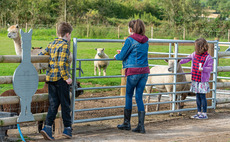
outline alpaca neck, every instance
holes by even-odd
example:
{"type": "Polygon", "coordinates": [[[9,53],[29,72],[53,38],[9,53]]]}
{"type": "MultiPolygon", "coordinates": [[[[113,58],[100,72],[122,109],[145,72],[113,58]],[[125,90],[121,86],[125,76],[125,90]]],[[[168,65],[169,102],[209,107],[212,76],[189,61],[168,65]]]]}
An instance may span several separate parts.
{"type": "MultiPolygon", "coordinates": [[[[185,81],[186,81],[186,79],[185,74],[181,74],[183,75],[178,75],[178,79],[179,77],[182,82],[185,81]]],[[[184,72],[181,65],[180,66],[179,64],[177,73],[184,73],[184,72]]]]}
{"type": "Polygon", "coordinates": [[[18,37],[14,39],[14,43],[16,55],[21,55],[22,54],[21,41],[20,37],[18,35],[18,37]]]}
{"type": "Polygon", "coordinates": [[[177,71],[178,73],[182,73],[183,71],[182,67],[183,66],[179,65],[177,71]]]}

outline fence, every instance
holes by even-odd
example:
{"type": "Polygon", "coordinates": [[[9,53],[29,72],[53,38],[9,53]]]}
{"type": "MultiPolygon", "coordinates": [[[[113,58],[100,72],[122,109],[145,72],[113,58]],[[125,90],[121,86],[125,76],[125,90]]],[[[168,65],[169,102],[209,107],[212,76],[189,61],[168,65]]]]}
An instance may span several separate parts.
{"type": "MultiPolygon", "coordinates": [[[[12,108],[14,109],[10,108],[7,109],[13,112],[14,112],[18,110],[20,108],[15,108],[16,104],[19,104],[20,100],[18,96],[10,96],[10,93],[9,96],[5,96],[3,97],[1,96],[0,102],[0,106],[5,105],[7,105],[7,107],[14,107],[12,108]],[[17,109],[17,110],[12,110],[15,109],[17,109]]],[[[21,56],[13,55],[0,55],[0,63],[21,63],[22,59],[22,57],[21,56]]],[[[1,118],[1,122],[0,127],[5,126],[7,126],[17,124],[18,115],[13,117],[7,117],[1,118]]],[[[48,98],[48,94],[35,94],[32,98],[32,102],[47,102],[48,98]]],[[[49,56],[42,56],[44,57],[38,56],[32,56],[31,60],[33,63],[44,62],[42,63],[48,62],[49,56]]],[[[0,84],[12,84],[13,77],[11,76],[0,76],[0,84]]],[[[45,121],[45,119],[47,114],[45,111],[44,113],[40,112],[39,113],[33,114],[35,121],[45,121]]],[[[45,75],[39,75],[39,82],[45,82],[45,75]]],[[[59,135],[60,133],[60,127],[56,127],[58,128],[55,128],[55,135],[59,135]]],[[[59,126],[58,124],[60,123],[60,119],[56,119],[58,120],[55,120],[56,125],[59,126]]],[[[59,112],[58,111],[57,118],[61,118],[61,113],[59,112]]],[[[44,103],[40,103],[45,106],[38,106],[39,107],[44,107],[42,108],[49,107],[44,105],[46,104],[44,103]]],[[[32,126],[29,122],[29,124],[25,126],[32,126]]],[[[31,106],[31,108],[37,107],[37,106],[31,106]]],[[[28,123],[23,123],[26,124],[28,123]]]]}
{"type": "MultiPolygon", "coordinates": [[[[163,94],[173,94],[173,101],[169,102],[146,103],[145,105],[149,105],[162,104],[172,103],[172,110],[161,111],[155,112],[149,112],[145,114],[148,115],[159,114],[166,113],[172,113],[184,111],[196,110],[196,108],[175,109],[175,104],[179,102],[184,102],[193,101],[195,100],[188,100],[176,101],[176,94],[185,93],[190,91],[183,91],[177,92],[176,89],[176,85],[182,83],[189,83],[187,82],[183,82],[177,83],[176,78],[176,77],[179,73],[176,72],[177,62],[175,61],[182,58],[178,56],[178,47],[180,43],[194,43],[194,41],[190,40],[168,40],[158,39],[154,40],[150,38],[149,43],[168,43],[170,46],[173,42],[175,45],[175,52],[174,57],[162,58],[149,58],[149,60],[154,60],[171,59],[175,60],[174,73],[166,74],[158,74],[161,75],[173,75],[174,77],[173,86],[173,92],[160,93],[146,94],[143,96],[153,96],[163,94]]],[[[125,106],[115,106],[95,108],[83,109],[75,109],[75,103],[72,103],[72,108],[74,111],[72,118],[73,123],[77,123],[93,121],[106,120],[120,118],[124,117],[122,116],[124,115],[111,116],[95,118],[85,119],[81,119],[75,120],[75,116],[78,112],[87,111],[103,110],[107,109],[122,108],[125,106]]],[[[212,91],[211,98],[207,99],[212,101],[212,105],[207,107],[210,109],[211,108],[215,109],[216,99],[216,87],[217,69],[218,53],[217,55],[218,45],[218,41],[208,41],[208,43],[213,44],[214,44],[213,48],[214,62],[213,79],[214,80],[210,81],[213,87],[212,91]]],[[[73,50],[74,57],[76,57],[77,53],[77,43],[80,42],[124,42],[124,40],[116,40],[94,39],[78,39],[74,38],[73,40],[74,52],[73,50]]],[[[77,79],[77,80],[84,79],[92,79],[109,78],[124,77],[124,75],[108,76],[102,76],[97,77],[91,76],[85,77],[81,77],[81,73],[79,71],[79,77],[75,77],[77,73],[73,73],[73,77],[77,79]]],[[[72,98],[73,102],[85,101],[92,100],[109,99],[113,99],[124,98],[124,96],[110,96],[108,97],[103,97],[78,99],[72,98]]],[[[80,59],[76,58],[77,59],[73,59],[74,65],[77,60],[79,64],[78,68],[81,68],[81,62],[86,61],[102,61],[107,60],[112,61],[115,59],[80,59]]],[[[77,88],[75,89],[82,90],[102,89],[113,88],[123,88],[126,86],[106,86],[104,87],[95,87],[77,88]]],[[[154,76],[154,74],[150,74],[149,76],[154,76]]],[[[137,116],[137,114],[133,114],[132,116],[137,116]]],[[[157,85],[155,84],[146,84],[149,85],[157,85]]],[[[159,85],[164,85],[162,84],[156,84],[159,85]]],[[[75,68],[77,67],[72,67],[75,68]]]]}
{"type": "MultiPolygon", "coordinates": [[[[230,53],[229,51],[230,47],[230,42],[220,42],[218,43],[219,47],[218,47],[220,50],[220,46],[225,46],[229,47],[224,51],[226,52],[218,52],[218,63],[220,62],[219,59],[222,58],[227,58],[228,60],[230,53]]],[[[216,87],[219,89],[229,88],[230,87],[228,82],[230,82],[230,77],[227,77],[217,76],[218,82],[216,87]]],[[[170,52],[172,52],[171,47],[174,45],[170,44],[169,47],[170,48],[169,53],[157,52],[149,52],[149,57],[171,57],[169,56],[173,55],[175,54],[170,52]]],[[[228,72],[230,71],[230,67],[228,66],[219,66],[218,64],[217,71],[218,72],[228,72]]],[[[229,101],[229,99],[227,98],[217,98],[217,104],[228,103],[229,101]]],[[[225,91],[221,90],[217,90],[216,94],[230,94],[225,91]]],[[[178,53],[178,56],[181,57],[185,57],[189,55],[189,54],[182,53],[178,53]]],[[[183,70],[186,71],[191,72],[191,67],[183,67],[183,70]]],[[[180,46],[194,46],[194,44],[186,43],[188,44],[180,44],[180,46]]],[[[165,44],[154,43],[154,45],[162,46],[163,45],[167,45],[165,44]]],[[[155,66],[157,65],[151,64],[149,65],[151,66],[155,66]]],[[[218,40],[218,38],[215,38],[215,40],[218,40]]],[[[210,45],[211,47],[213,46],[211,45],[210,45]]],[[[210,54],[212,54],[211,52],[210,54]]]]}
{"type": "MultiPolygon", "coordinates": [[[[98,97],[94,97],[79,99],[75,99],[75,90],[89,90],[96,89],[119,88],[126,88],[122,85],[120,86],[116,86],[94,87],[81,88],[73,87],[72,90],[72,103],[71,105],[73,113],[72,114],[72,122],[77,123],[93,121],[106,120],[119,118],[123,118],[123,115],[111,116],[102,117],[86,119],[75,119],[75,116],[80,112],[92,111],[99,110],[116,109],[125,107],[123,105],[117,106],[103,107],[99,107],[84,109],[75,109],[75,104],[81,101],[112,99],[124,98],[124,96],[118,96],[98,97]]],[[[77,78],[77,68],[81,70],[81,62],[96,61],[94,60],[103,61],[103,60],[116,61],[113,59],[77,59],[77,42],[116,42],[120,43],[125,41],[123,40],[116,40],[94,39],[79,39],[73,38],[73,65],[72,72],[73,82],[73,86],[76,86],[76,80],[86,79],[115,78],[124,78],[124,75],[104,76],[96,76],[81,77],[81,72],[79,71],[77,78]]],[[[219,41],[207,41],[211,44],[214,44],[213,49],[214,68],[213,72],[213,80],[210,81],[213,87],[211,90],[212,92],[210,98],[207,99],[212,101],[212,105],[207,107],[214,110],[216,102],[216,88],[230,86],[230,82],[217,83],[217,71],[230,71],[230,67],[217,67],[218,61],[218,47],[219,41]]],[[[173,92],[161,93],[162,94],[166,95],[169,94],[173,94],[173,101],[146,103],[145,105],[167,104],[172,103],[172,110],[168,110],[155,112],[149,112],[145,115],[151,115],[167,113],[172,113],[185,111],[196,110],[196,108],[175,109],[175,103],[184,102],[195,101],[194,99],[177,101],[175,98],[176,94],[190,92],[188,91],[184,91],[176,92],[176,84],[180,84],[176,80],[177,73],[175,68],[174,73],[168,74],[160,74],[163,75],[174,75],[174,80],[172,84],[174,85],[173,92]]],[[[195,42],[191,40],[163,40],[157,39],[155,40],[149,40],[149,43],[166,43],[169,45],[169,49],[171,52],[172,43],[175,44],[175,50],[174,57],[165,57],[149,58],[149,60],[155,60],[170,59],[175,60],[175,64],[177,64],[176,60],[184,58],[183,57],[179,57],[178,48],[180,44],[190,44],[195,42]]],[[[20,56],[1,55],[0,58],[0,63],[10,63],[14,62],[18,63],[22,60],[20,56]]],[[[0,126],[3,126],[16,124],[17,117],[12,117],[10,118],[0,118],[1,124],[0,126]]],[[[5,104],[11,104],[18,103],[19,101],[18,97],[14,96],[12,100],[8,97],[2,98],[0,102],[0,105],[5,104]]],[[[31,58],[32,62],[48,62],[48,57],[34,56],[31,58]]],[[[12,83],[12,77],[8,76],[9,77],[0,77],[0,84],[7,83],[12,83]]],[[[45,113],[40,114],[35,114],[35,121],[45,120],[45,113]]],[[[150,94],[144,94],[144,96],[155,96],[161,94],[159,93],[154,93],[150,94]]],[[[230,56],[230,53],[219,53],[220,57],[226,56],[230,56]]],[[[40,81],[44,81],[44,75],[40,75],[40,81]]],[[[35,95],[34,98],[38,97],[41,99],[39,96],[35,95]]],[[[137,114],[133,114],[132,116],[137,116],[137,114]]],[[[150,74],[150,76],[154,76],[154,74],[150,74]]],[[[189,83],[187,82],[180,82],[183,83],[189,83]]],[[[151,83],[147,85],[152,85],[151,83]]],[[[43,97],[42,98],[47,99],[43,97]]]]}
{"type": "MultiPolygon", "coordinates": [[[[225,29],[217,31],[218,30],[211,30],[216,28],[209,28],[209,30],[203,29],[203,28],[198,30],[190,29],[190,30],[185,28],[171,29],[163,27],[159,27],[148,25],[150,26],[146,26],[146,35],[151,38],[163,38],[165,37],[170,38],[177,37],[181,39],[190,39],[194,37],[201,37],[210,38],[219,37],[219,38],[228,40],[229,43],[230,39],[230,29],[225,29]]],[[[108,37],[114,39],[119,39],[119,38],[127,36],[127,26],[109,26],[107,27],[103,25],[93,26],[95,25],[84,24],[86,25],[78,25],[73,29],[75,29],[73,34],[77,33],[77,37],[95,38],[102,37],[100,38],[108,37]]],[[[28,28],[40,29],[38,28],[54,28],[55,26],[55,25],[33,25],[29,24],[25,23],[27,24],[20,24],[19,26],[26,29],[25,30],[26,32],[28,28]]],[[[56,25],[56,29],[57,27],[57,23],[56,25]]]]}

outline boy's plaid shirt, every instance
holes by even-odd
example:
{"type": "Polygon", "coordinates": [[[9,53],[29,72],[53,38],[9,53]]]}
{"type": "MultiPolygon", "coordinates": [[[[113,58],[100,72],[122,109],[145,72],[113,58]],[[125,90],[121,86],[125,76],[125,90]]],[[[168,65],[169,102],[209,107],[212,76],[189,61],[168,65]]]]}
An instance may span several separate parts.
{"type": "Polygon", "coordinates": [[[52,42],[51,42],[43,52],[39,53],[39,55],[47,55],[51,56],[49,58],[48,68],[46,74],[46,81],[57,81],[62,78],[66,81],[69,77],[70,78],[69,70],[70,68],[69,63],[70,47],[67,43],[67,40],[61,39],[62,38],[57,38],[52,42]]]}
{"type": "Polygon", "coordinates": [[[193,61],[192,76],[192,81],[199,82],[201,82],[201,72],[199,70],[199,63],[202,63],[202,67],[201,65],[202,68],[204,64],[207,56],[208,56],[208,53],[206,52],[200,55],[196,54],[195,53],[194,61],[193,61]]]}

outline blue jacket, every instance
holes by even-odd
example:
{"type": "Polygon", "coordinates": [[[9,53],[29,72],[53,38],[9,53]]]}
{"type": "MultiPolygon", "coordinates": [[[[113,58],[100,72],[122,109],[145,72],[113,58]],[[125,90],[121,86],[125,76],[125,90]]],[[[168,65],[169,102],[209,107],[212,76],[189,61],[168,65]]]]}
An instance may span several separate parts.
{"type": "Polygon", "coordinates": [[[147,67],[148,65],[148,50],[149,46],[148,41],[144,43],[140,43],[132,38],[130,37],[128,37],[125,41],[125,43],[121,50],[120,54],[115,55],[115,59],[118,60],[122,60],[123,62],[123,68],[138,68],[147,67]]]}

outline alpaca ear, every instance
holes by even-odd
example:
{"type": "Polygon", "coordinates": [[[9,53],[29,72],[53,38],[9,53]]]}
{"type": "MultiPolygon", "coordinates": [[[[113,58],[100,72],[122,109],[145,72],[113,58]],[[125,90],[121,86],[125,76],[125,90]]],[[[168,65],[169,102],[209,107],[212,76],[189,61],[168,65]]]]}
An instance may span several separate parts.
{"type": "Polygon", "coordinates": [[[168,63],[168,59],[164,59],[164,61],[168,63]]]}
{"type": "Polygon", "coordinates": [[[178,59],[177,63],[178,61],[178,64],[181,60],[182,59],[178,59]]]}
{"type": "Polygon", "coordinates": [[[17,27],[15,28],[19,28],[18,24],[14,25],[17,27]]]}
{"type": "Polygon", "coordinates": [[[97,48],[94,49],[97,50],[97,48]]]}
{"type": "Polygon", "coordinates": [[[104,51],[104,48],[101,50],[104,51]]]}
{"type": "Polygon", "coordinates": [[[30,29],[28,33],[31,35],[32,35],[32,29],[30,29]]]}
{"type": "Polygon", "coordinates": [[[7,22],[7,26],[10,27],[10,24],[8,23],[7,22]]]}
{"type": "Polygon", "coordinates": [[[24,31],[21,29],[20,28],[20,33],[21,35],[24,34],[24,31]]]}

